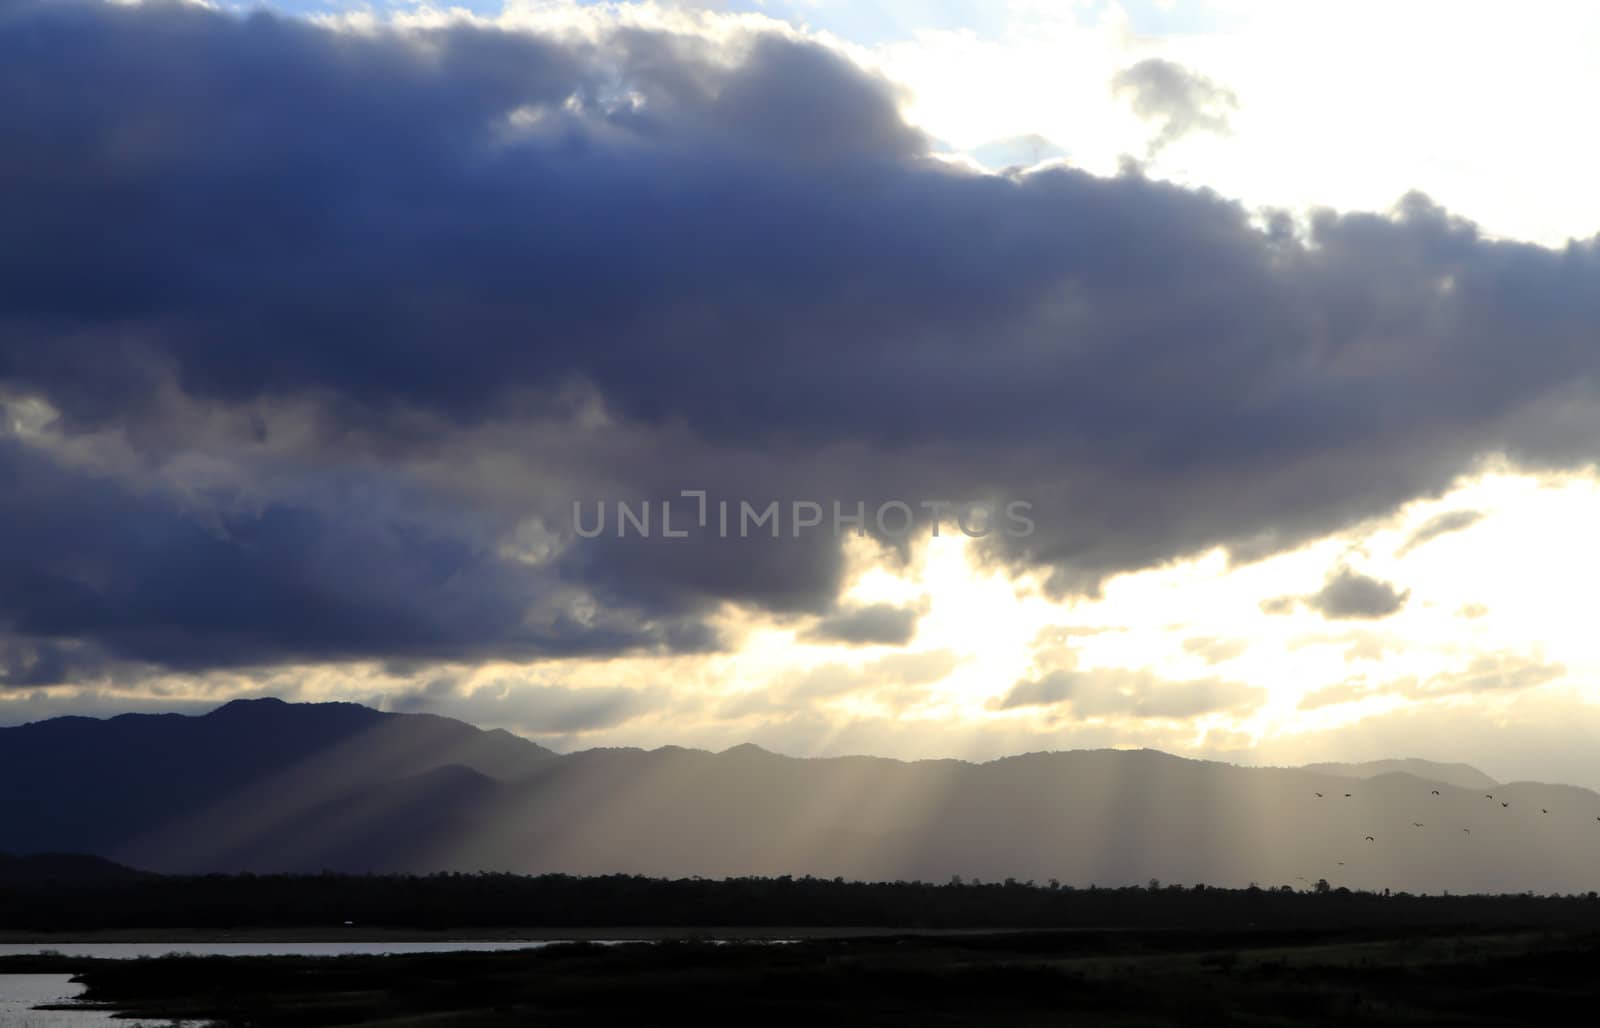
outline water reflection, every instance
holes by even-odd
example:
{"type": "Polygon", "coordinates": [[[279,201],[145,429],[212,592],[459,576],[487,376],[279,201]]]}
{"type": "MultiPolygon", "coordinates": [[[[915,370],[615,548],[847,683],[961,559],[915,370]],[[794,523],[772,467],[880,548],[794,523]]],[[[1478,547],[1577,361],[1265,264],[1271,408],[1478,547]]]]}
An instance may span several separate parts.
{"type": "MultiPolygon", "coordinates": [[[[532,949],[554,944],[553,940],[429,940],[410,942],[363,942],[351,941],[329,942],[188,942],[0,944],[0,957],[34,955],[50,953],[68,957],[107,959],[124,959],[182,954],[200,956],[323,956],[403,954],[464,951],[495,951],[532,949]]],[[[624,940],[587,940],[603,945],[612,945],[624,940]]]]}
{"type": "Polygon", "coordinates": [[[129,1028],[134,1022],[114,1019],[110,1012],[97,1010],[34,1010],[37,1005],[74,1001],[82,992],[84,986],[72,982],[68,974],[0,974],[0,1028],[125,1028],[129,1028]]]}

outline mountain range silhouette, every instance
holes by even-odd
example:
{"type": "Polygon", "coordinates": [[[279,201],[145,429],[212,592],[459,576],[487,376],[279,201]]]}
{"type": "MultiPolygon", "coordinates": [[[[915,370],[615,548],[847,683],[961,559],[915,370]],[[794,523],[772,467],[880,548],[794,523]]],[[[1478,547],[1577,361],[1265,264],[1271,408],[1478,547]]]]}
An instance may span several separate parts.
{"type": "Polygon", "coordinates": [[[560,755],[511,733],[426,714],[388,713],[349,703],[301,704],[259,699],[233,701],[203,716],[129,714],[107,719],[64,717],[0,730],[0,852],[91,854],[154,872],[478,870],[670,876],[805,875],[873,880],[1028,879],[1107,885],[1170,882],[1235,886],[1328,880],[1336,886],[1428,892],[1588,892],[1600,877],[1600,794],[1571,786],[1496,782],[1471,767],[1410,760],[1297,768],[1242,767],[1138,749],[1031,753],[977,764],[955,760],[899,761],[873,757],[791,758],[748,744],[717,753],[682,748],[589,750],[560,755]]]}

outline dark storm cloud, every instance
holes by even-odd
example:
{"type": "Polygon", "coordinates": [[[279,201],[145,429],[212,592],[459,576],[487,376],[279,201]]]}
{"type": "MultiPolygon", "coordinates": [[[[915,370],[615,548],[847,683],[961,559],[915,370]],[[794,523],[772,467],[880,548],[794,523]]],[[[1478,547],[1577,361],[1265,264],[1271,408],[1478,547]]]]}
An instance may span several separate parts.
{"type": "Polygon", "coordinates": [[[366,481],[317,503],[275,503],[259,508],[213,496],[204,521],[195,517],[183,497],[154,490],[132,491],[108,476],[73,471],[0,436],[0,566],[0,640],[5,680],[31,686],[84,679],[102,672],[107,656],[189,670],[213,666],[394,656],[574,655],[630,649],[705,648],[714,641],[697,622],[656,619],[619,605],[577,618],[568,603],[580,590],[559,578],[484,551],[470,519],[429,511],[430,497],[366,481]],[[82,638],[96,641],[91,648],[59,642],[82,638]]]}
{"type": "Polygon", "coordinates": [[[801,635],[802,640],[822,642],[840,642],[852,645],[905,645],[912,639],[921,610],[914,608],[904,608],[885,603],[880,603],[842,609],[825,617],[801,635]]]}
{"type": "Polygon", "coordinates": [[[22,637],[8,637],[0,621],[0,689],[24,689],[73,682],[103,682],[115,676],[126,680],[140,676],[139,669],[122,666],[108,657],[101,646],[75,639],[41,639],[22,637]]]}
{"type": "Polygon", "coordinates": [[[1479,522],[1485,516],[1478,510],[1457,510],[1443,513],[1431,518],[1412,533],[1398,551],[1398,555],[1403,556],[1423,544],[1442,535],[1463,530],[1479,522]]]}
{"type": "MultiPolygon", "coordinates": [[[[14,330],[0,372],[49,384],[73,415],[92,416],[135,401],[148,373],[119,389],[112,376],[171,359],[186,389],[229,399],[319,386],[375,403],[409,401],[474,416],[507,386],[592,374],[653,414],[658,385],[684,384],[708,352],[661,352],[661,332],[697,332],[698,306],[734,282],[719,275],[751,259],[756,278],[806,273],[819,248],[774,246],[802,210],[783,195],[820,166],[904,157],[918,141],[897,117],[889,92],[821,49],[766,39],[731,71],[700,64],[696,47],[628,32],[601,58],[518,34],[469,28],[410,34],[345,35],[262,14],[244,19],[168,5],[123,9],[71,3],[8,4],[0,89],[30,102],[7,105],[0,126],[10,144],[0,166],[8,225],[35,245],[6,252],[0,301],[14,330]],[[64,331],[115,329],[131,352],[108,355],[102,335],[57,358],[64,331]],[[618,74],[650,89],[647,104],[632,103],[607,81],[618,74]],[[766,181],[762,171],[781,171],[798,181],[766,181]]],[[[708,344],[759,352],[772,315],[752,295],[735,313],[750,319],[737,337],[719,329],[708,344]]],[[[806,188],[814,201],[830,189],[820,181],[806,188]]]]}
{"type": "Polygon", "coordinates": [[[663,537],[657,504],[654,535],[608,535],[579,542],[564,553],[561,564],[568,575],[609,597],[628,598],[662,609],[688,613],[705,608],[719,598],[749,604],[780,613],[817,613],[831,604],[839,588],[844,567],[843,553],[833,535],[815,532],[773,540],[770,535],[727,539],[691,526],[687,519],[675,522],[691,533],[683,539],[663,537]]]}
{"type": "Polygon", "coordinates": [[[1143,120],[1159,124],[1158,132],[1149,145],[1152,154],[1188,135],[1198,132],[1227,133],[1229,116],[1238,106],[1237,98],[1230,90],[1175,62],[1153,57],[1139,62],[1118,73],[1112,80],[1113,92],[1128,99],[1133,112],[1143,120]]]}
{"type": "Polygon", "coordinates": [[[13,471],[38,480],[0,502],[43,546],[2,543],[25,590],[1,584],[0,632],[17,641],[82,640],[121,658],[181,664],[370,655],[561,653],[707,644],[706,617],[723,601],[825,615],[837,600],[842,561],[832,534],[774,540],[573,540],[572,500],[666,498],[697,487],[734,500],[1030,500],[1035,534],[986,541],[990,561],[1047,572],[1054,592],[1095,592],[1107,576],[1223,546],[1239,561],[1273,553],[1443,490],[1490,452],[1542,466],[1591,460],[1600,431],[1593,394],[1600,263],[1593,241],[1557,250],[1489,239],[1417,195],[1390,214],[1317,214],[1304,226],[1132,173],[1105,179],[1066,169],[1009,177],[970,175],[928,158],[889,86],[815,44],[757,35],[720,49],[691,37],[627,29],[580,44],[479,27],[344,33],[266,14],[243,18],[193,7],[0,0],[0,284],[0,395],[48,400],[62,445],[92,433],[119,440],[116,488],[62,467],[33,436],[10,450],[13,471]],[[239,498],[189,488],[175,507],[149,478],[172,467],[224,468],[239,498]],[[535,521],[556,543],[544,564],[505,556],[535,521]],[[77,558],[50,521],[100,535],[77,558]],[[388,483],[389,499],[347,504],[371,479],[388,483]]]}
{"type": "Polygon", "coordinates": [[[1403,608],[1410,594],[1410,590],[1401,590],[1392,584],[1360,573],[1348,567],[1341,567],[1331,574],[1321,590],[1305,598],[1305,604],[1330,619],[1380,619],[1396,613],[1403,608]]]}

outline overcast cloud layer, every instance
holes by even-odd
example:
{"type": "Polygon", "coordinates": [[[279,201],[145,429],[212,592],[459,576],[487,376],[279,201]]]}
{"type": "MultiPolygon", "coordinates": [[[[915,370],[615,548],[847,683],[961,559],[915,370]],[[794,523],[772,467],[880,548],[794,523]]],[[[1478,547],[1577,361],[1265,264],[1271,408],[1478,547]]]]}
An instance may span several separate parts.
{"type": "MultiPolygon", "coordinates": [[[[1286,549],[1443,490],[1491,453],[1539,466],[1587,464],[1595,453],[1600,242],[1555,249],[1486,239],[1468,222],[1413,194],[1387,214],[1262,215],[1206,191],[1058,168],[1014,176],[975,175],[940,161],[898,114],[896,89],[817,44],[783,34],[749,35],[727,44],[633,28],[575,42],[479,27],[352,33],[262,14],[242,18],[193,7],[0,0],[0,329],[0,683],[37,686],[138,666],[187,669],[363,658],[456,660],[716,649],[710,618],[724,604],[826,617],[819,632],[852,643],[909,639],[912,614],[838,609],[843,559],[831,531],[796,538],[574,539],[571,504],[669,499],[690,488],[736,502],[1027,499],[1035,533],[986,540],[990,560],[1046,573],[1059,594],[1094,593],[1107,577],[1222,546],[1242,560],[1286,549]]],[[[1316,594],[1328,617],[1382,617],[1406,602],[1400,590],[1351,575],[1316,594]]],[[[1008,703],[1143,704],[1144,683],[1092,690],[1059,678],[1017,685],[1008,703]]],[[[1193,689],[1194,710],[1251,701],[1221,681],[1193,689]]]]}

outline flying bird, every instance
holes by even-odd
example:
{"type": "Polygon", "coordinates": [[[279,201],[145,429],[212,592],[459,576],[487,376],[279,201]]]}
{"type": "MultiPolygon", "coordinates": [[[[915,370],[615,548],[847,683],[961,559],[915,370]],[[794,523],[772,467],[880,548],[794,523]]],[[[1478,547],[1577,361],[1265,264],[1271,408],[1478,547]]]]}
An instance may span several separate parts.
{"type": "Polygon", "coordinates": [[[1541,812],[1541,813],[1546,815],[1549,813],[1548,809],[1543,809],[1542,807],[1541,812]]]}
{"type": "Polygon", "coordinates": [[[1413,827],[1424,827],[1424,824],[1419,822],[1413,822],[1413,827]]]}
{"type": "Polygon", "coordinates": [[[1502,807],[1505,808],[1509,807],[1509,802],[1502,802],[1502,807]]]}
{"type": "Polygon", "coordinates": [[[1352,794],[1350,793],[1345,793],[1344,796],[1346,798],[1350,798],[1352,794]]]}
{"type": "Polygon", "coordinates": [[[1485,794],[1485,798],[1493,799],[1494,798],[1493,794],[1485,794]]]}
{"type": "Polygon", "coordinates": [[[1375,841],[1374,837],[1370,835],[1368,835],[1365,840],[1370,842],[1375,841]]]}
{"type": "Polygon", "coordinates": [[[1462,828],[1463,833],[1468,834],[1470,835],[1471,833],[1470,829],[1466,828],[1462,828]]]}
{"type": "Polygon", "coordinates": [[[1316,797],[1321,798],[1323,797],[1323,793],[1319,792],[1316,792],[1315,795],[1316,797]]]}
{"type": "Polygon", "coordinates": [[[1437,796],[1441,795],[1439,790],[1436,789],[1431,792],[1432,795],[1437,796]]]}

